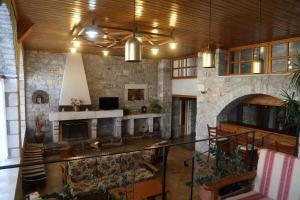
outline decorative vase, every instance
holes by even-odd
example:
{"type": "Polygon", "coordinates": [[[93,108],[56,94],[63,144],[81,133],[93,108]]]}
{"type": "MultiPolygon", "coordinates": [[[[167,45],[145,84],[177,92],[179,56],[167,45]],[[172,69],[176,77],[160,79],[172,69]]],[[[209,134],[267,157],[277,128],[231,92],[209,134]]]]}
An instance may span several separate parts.
{"type": "Polygon", "coordinates": [[[80,107],[78,106],[74,106],[74,111],[76,112],[80,111],[80,107]]]}
{"type": "Polygon", "coordinates": [[[41,132],[36,132],[34,136],[36,142],[38,143],[42,143],[44,140],[45,135],[44,132],[40,131],[41,132]]]}

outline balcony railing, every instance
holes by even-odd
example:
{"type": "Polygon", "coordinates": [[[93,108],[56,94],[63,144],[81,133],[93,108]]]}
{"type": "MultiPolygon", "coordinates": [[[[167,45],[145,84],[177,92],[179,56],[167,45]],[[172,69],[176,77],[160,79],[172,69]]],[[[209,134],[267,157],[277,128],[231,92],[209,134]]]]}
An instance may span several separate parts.
{"type": "MultiPolygon", "coordinates": [[[[185,141],[185,139],[158,143],[162,140],[156,139],[136,140],[130,144],[120,147],[102,148],[90,150],[84,150],[83,155],[61,158],[57,152],[52,155],[45,155],[45,151],[39,147],[29,145],[24,151],[24,155],[20,164],[13,164],[0,166],[0,177],[5,177],[5,174],[10,172],[14,173],[13,169],[20,169],[19,178],[22,183],[17,185],[16,192],[25,196],[36,191],[44,198],[55,197],[60,200],[63,195],[65,199],[146,199],[150,197],[161,196],[163,200],[170,199],[198,199],[201,185],[231,174],[237,174],[241,172],[254,170],[257,158],[256,154],[257,146],[255,138],[255,131],[245,133],[235,134],[224,137],[218,137],[207,139],[196,140],[192,139],[185,141]],[[213,144],[208,148],[209,141],[213,144]],[[145,147],[141,147],[145,143],[145,147]]],[[[242,187],[231,186],[231,188],[226,188],[223,190],[240,189],[246,189],[242,187]]],[[[9,183],[2,178],[1,185],[9,187],[9,183]]],[[[224,195],[221,191],[220,195],[224,195]]]]}

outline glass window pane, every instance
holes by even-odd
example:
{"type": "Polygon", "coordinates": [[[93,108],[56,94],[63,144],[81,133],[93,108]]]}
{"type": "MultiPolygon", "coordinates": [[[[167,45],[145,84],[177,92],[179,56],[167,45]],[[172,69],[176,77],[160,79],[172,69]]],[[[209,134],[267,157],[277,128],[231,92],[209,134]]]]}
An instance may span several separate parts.
{"type": "Polygon", "coordinates": [[[283,59],[279,59],[281,60],[272,60],[272,72],[275,73],[280,72],[284,72],[286,71],[285,67],[286,65],[286,61],[283,59]]]}
{"type": "Polygon", "coordinates": [[[178,60],[174,60],[173,65],[174,68],[177,68],[179,63],[178,60]]]}
{"type": "Polygon", "coordinates": [[[187,68],[187,76],[196,76],[196,68],[187,68]]]}
{"type": "Polygon", "coordinates": [[[179,71],[178,69],[174,69],[173,72],[173,77],[178,77],[179,73],[178,75],[179,71]]]}
{"type": "Polygon", "coordinates": [[[239,51],[232,51],[234,52],[230,52],[230,61],[235,61],[233,62],[239,61],[239,51]]]}
{"type": "Polygon", "coordinates": [[[288,69],[289,71],[293,71],[300,68],[300,60],[297,59],[297,57],[293,57],[295,58],[290,58],[288,62],[288,69]]]}
{"type": "Polygon", "coordinates": [[[245,60],[244,61],[248,60],[252,60],[252,49],[245,49],[241,50],[241,60],[245,60]]]}
{"type": "Polygon", "coordinates": [[[287,45],[285,42],[284,44],[280,44],[272,45],[272,57],[275,57],[286,56],[287,52],[287,45]]]}
{"type": "Polygon", "coordinates": [[[300,54],[300,41],[296,41],[294,42],[290,42],[289,45],[289,55],[291,56],[295,55],[300,54]]]}
{"type": "Polygon", "coordinates": [[[259,48],[258,47],[254,49],[254,59],[259,59],[257,58],[261,57],[259,58],[265,60],[266,58],[266,48],[264,47],[260,47],[260,51],[259,53],[259,48]],[[260,52],[260,55],[259,54],[260,52]]]}
{"type": "Polygon", "coordinates": [[[247,74],[252,72],[252,62],[245,62],[241,63],[241,74],[247,74]]]}
{"type": "Polygon", "coordinates": [[[238,64],[231,64],[230,66],[229,73],[232,74],[238,74],[238,64]]]}

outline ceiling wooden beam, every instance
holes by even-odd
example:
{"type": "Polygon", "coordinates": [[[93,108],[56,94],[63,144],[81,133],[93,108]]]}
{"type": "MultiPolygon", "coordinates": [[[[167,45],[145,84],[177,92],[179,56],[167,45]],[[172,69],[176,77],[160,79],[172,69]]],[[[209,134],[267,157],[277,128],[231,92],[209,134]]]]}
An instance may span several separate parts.
{"type": "Polygon", "coordinates": [[[18,42],[23,42],[23,41],[31,32],[33,28],[33,24],[31,23],[32,24],[28,24],[24,26],[18,26],[18,33],[17,31],[18,37],[18,42]]]}

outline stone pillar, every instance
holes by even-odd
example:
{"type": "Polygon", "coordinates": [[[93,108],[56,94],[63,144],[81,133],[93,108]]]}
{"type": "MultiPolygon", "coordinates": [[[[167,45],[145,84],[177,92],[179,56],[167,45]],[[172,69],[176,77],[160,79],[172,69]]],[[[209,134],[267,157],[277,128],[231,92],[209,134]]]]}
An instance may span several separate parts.
{"type": "Polygon", "coordinates": [[[53,129],[52,139],[54,143],[58,143],[59,141],[59,121],[53,121],[52,124],[52,131],[53,129]]]}
{"type": "Polygon", "coordinates": [[[161,123],[161,127],[162,137],[168,138],[171,137],[171,116],[172,104],[171,83],[170,71],[171,69],[171,61],[167,59],[163,59],[159,61],[158,66],[158,85],[157,89],[158,93],[157,95],[162,104],[164,116],[162,116],[161,123]]]}
{"type": "Polygon", "coordinates": [[[127,121],[127,131],[129,135],[133,136],[134,134],[134,119],[130,119],[128,120],[127,121]]]}
{"type": "Polygon", "coordinates": [[[153,126],[153,123],[154,119],[152,118],[147,118],[148,129],[149,133],[153,133],[153,128],[154,130],[153,126]]]}
{"type": "Polygon", "coordinates": [[[92,119],[91,122],[91,139],[96,139],[97,137],[97,129],[98,119],[92,119]]]}
{"type": "Polygon", "coordinates": [[[121,138],[122,136],[122,129],[121,125],[122,123],[122,118],[114,118],[113,121],[113,136],[117,138],[121,138]]]}

